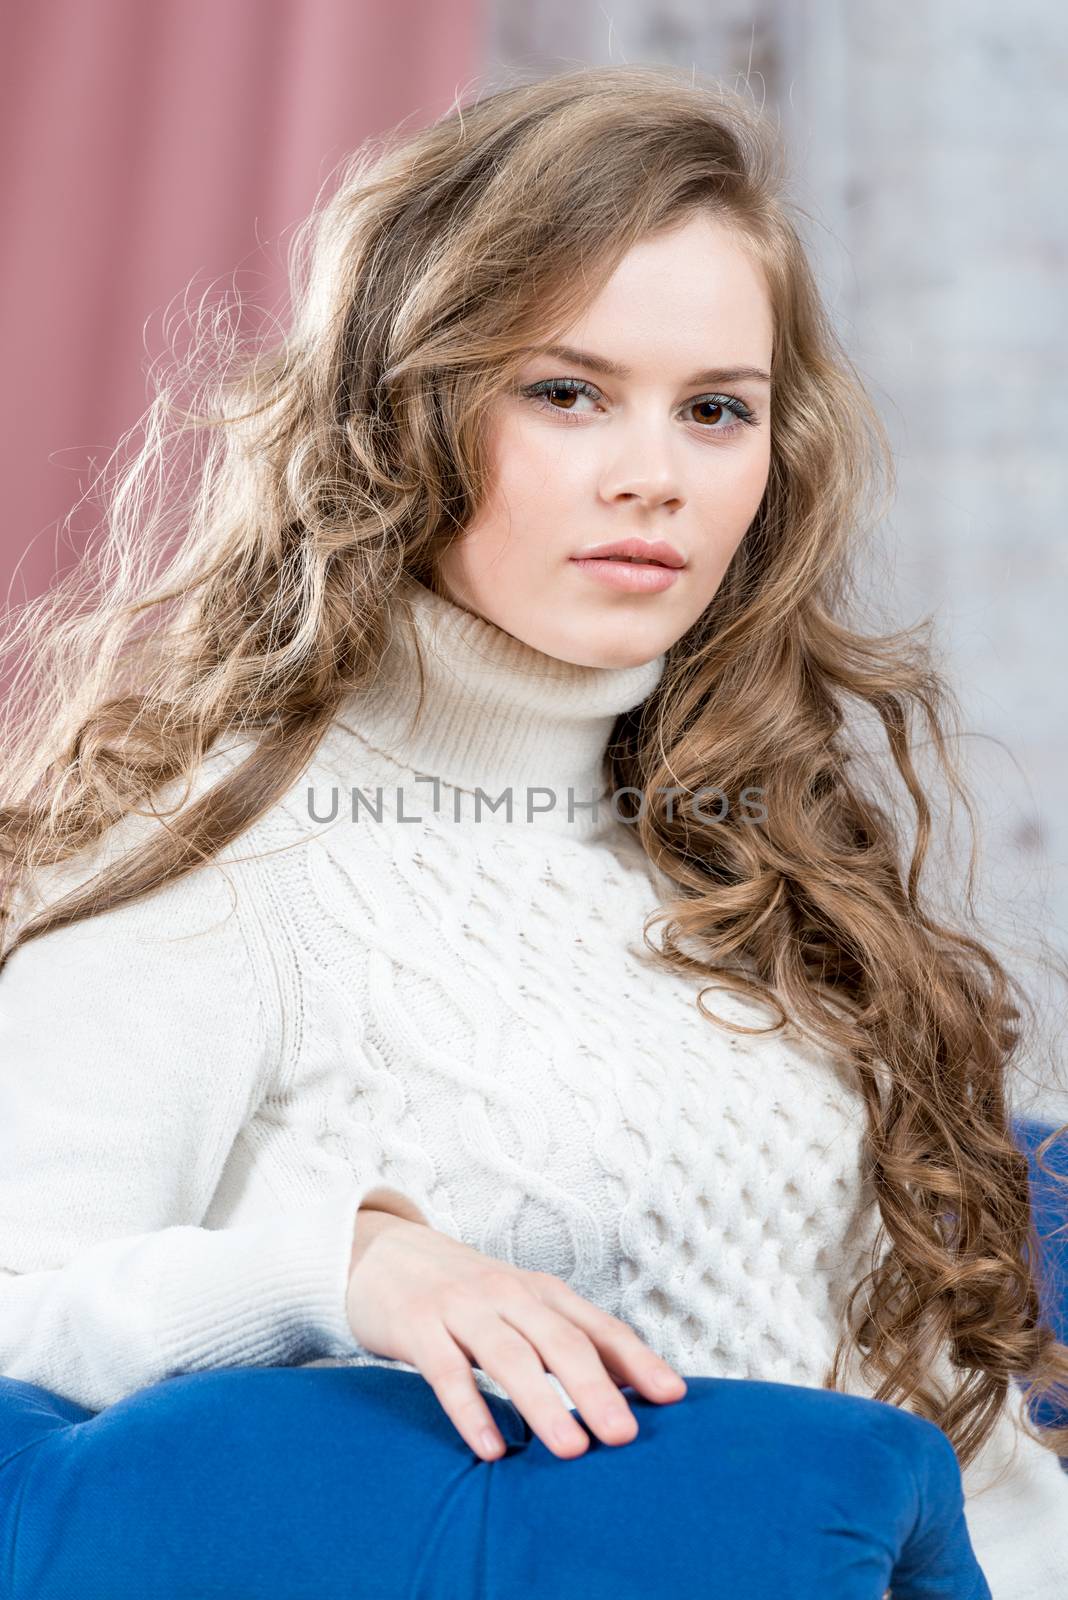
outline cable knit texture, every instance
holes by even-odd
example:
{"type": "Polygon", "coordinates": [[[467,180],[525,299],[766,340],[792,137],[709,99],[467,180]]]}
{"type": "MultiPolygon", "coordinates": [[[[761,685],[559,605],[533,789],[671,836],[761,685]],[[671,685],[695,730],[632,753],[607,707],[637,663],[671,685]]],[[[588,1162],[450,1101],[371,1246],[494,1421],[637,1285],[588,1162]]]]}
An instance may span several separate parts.
{"type": "MultiPolygon", "coordinates": [[[[504,1262],[552,1273],[628,1324],[683,1375],[710,1374],[820,1386],[828,1369],[850,1288],[866,1270],[879,1222],[862,1161],[863,1104],[847,1071],[796,1026],[761,1038],[739,1030],[773,1023],[772,1009],[716,990],[705,1002],[733,1026],[723,1031],[697,1010],[698,980],[665,972],[642,946],[642,924],[669,888],[611,806],[603,755],[616,718],[657,686],[665,658],[629,667],[579,667],[548,656],[419,584],[404,582],[427,671],[421,712],[414,645],[400,614],[374,686],[348,701],[300,782],[216,861],[139,902],[54,932],[16,952],[0,979],[0,1353],[5,1371],[97,1409],[171,1374],[238,1364],[376,1364],[415,1369],[369,1352],[351,1336],[344,1305],[356,1207],[370,1195],[504,1262]]],[[[964,1478],[969,1531],[996,1600],[1053,1600],[1068,1593],[1068,1479],[1053,1456],[1023,1436],[1006,1407],[995,1436],[964,1478]]],[[[128,818],[86,859],[44,875],[33,898],[40,903],[101,871],[156,823],[128,818]]],[[[217,745],[195,780],[192,801],[245,755],[246,740],[217,745]]],[[[506,1391],[476,1366],[484,1390],[506,1391]]]]}

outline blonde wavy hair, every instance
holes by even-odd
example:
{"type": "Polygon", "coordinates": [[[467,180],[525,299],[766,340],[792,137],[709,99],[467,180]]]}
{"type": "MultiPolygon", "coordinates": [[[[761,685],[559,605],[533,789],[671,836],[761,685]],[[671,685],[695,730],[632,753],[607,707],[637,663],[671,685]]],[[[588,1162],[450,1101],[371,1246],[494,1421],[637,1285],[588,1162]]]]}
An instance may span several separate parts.
{"type": "MultiPolygon", "coordinates": [[[[415,133],[369,142],[348,157],[293,239],[291,330],[244,349],[222,310],[198,312],[190,350],[159,380],[131,462],[106,479],[105,535],[67,579],[8,617],[0,647],[19,664],[4,710],[0,764],[1,967],[29,939],[154,891],[213,857],[299,780],[343,700],[371,681],[390,634],[405,574],[434,586],[438,559],[482,504],[488,472],[482,415],[523,364],[522,347],[568,324],[636,241],[703,211],[725,224],[762,269],[774,315],[771,469],[764,499],[711,605],[671,650],[657,691],[617,723],[605,760],[609,786],[641,794],[633,823],[645,849],[679,889],[645,926],[646,945],[670,967],[769,998],[851,1064],[866,1108],[865,1156],[881,1211],[871,1270],[855,1288],[825,1387],[836,1387],[847,1346],[859,1353],[877,1398],[908,1406],[946,1431],[964,1467],[990,1434],[1014,1377],[1036,1397],[1068,1379],[1068,1350],[1041,1319],[1027,1161],[1012,1137],[1006,1089],[1034,1012],[1025,990],[979,938],[934,916],[919,881],[932,835],[932,806],[914,764],[918,712],[951,790],[973,811],[949,749],[957,702],[934,666],[923,628],[872,636],[844,620],[873,490],[894,468],[881,421],[830,325],[787,200],[781,140],[742,94],[673,69],[615,65],[505,83],[415,133]],[[144,845],[18,926],[19,893],[44,870],[77,856],[134,813],[159,820],[144,845]],[[850,701],[874,713],[916,816],[911,849],[892,800],[860,781],[860,746],[846,719],[850,701]],[[703,825],[663,790],[763,790],[766,820],[703,825]],[[216,741],[235,734],[250,741],[247,757],[194,803],[155,809],[163,785],[187,786],[216,741]],[[962,1380],[950,1395],[934,1380],[930,1353],[942,1348],[962,1380]],[[656,921],[665,923],[661,952],[647,938],[656,921]]],[[[1021,1423],[1048,1448],[1068,1455],[1068,1430],[1031,1426],[1021,1401],[1021,1423]]],[[[966,886],[972,913],[974,844],[966,886]]]]}

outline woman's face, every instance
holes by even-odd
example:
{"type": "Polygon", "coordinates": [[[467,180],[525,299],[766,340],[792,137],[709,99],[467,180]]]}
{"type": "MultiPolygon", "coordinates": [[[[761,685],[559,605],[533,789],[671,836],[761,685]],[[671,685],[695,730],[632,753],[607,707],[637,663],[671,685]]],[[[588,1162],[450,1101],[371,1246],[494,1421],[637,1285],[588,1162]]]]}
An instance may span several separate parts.
{"type": "Polygon", "coordinates": [[[773,333],[771,310],[761,275],[721,223],[703,215],[635,245],[588,308],[554,341],[557,353],[529,352],[514,392],[498,395],[487,417],[493,480],[486,504],[443,555],[435,585],[450,599],[541,651],[581,666],[627,666],[652,660],[685,633],[711,601],[762,500],[770,465],[770,381],[764,376],[713,370],[747,368],[769,375],[773,333]],[[665,568],[576,561],[594,547],[628,539],[669,544],[678,564],[668,582],[665,568]]]}

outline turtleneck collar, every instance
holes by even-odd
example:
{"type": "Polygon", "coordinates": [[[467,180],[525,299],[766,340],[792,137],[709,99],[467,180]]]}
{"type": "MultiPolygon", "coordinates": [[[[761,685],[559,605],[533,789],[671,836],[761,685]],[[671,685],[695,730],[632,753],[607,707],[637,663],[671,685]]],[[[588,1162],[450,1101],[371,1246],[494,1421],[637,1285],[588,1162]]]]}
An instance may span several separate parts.
{"type": "MultiPolygon", "coordinates": [[[[610,667],[576,665],[546,654],[407,576],[397,592],[407,602],[424,665],[424,697],[418,718],[419,668],[403,606],[397,607],[392,636],[373,684],[346,701],[336,722],[365,744],[414,775],[441,780],[437,807],[446,821],[475,816],[475,789],[493,801],[511,787],[513,823],[538,826],[582,838],[601,831],[614,817],[602,761],[617,716],[643,702],[661,680],[667,653],[639,665],[610,667]],[[601,797],[596,816],[587,804],[596,795],[601,797]],[[574,817],[569,819],[569,787],[574,792],[574,817]]],[[[424,817],[435,804],[435,784],[407,785],[399,775],[405,813],[424,817]]],[[[506,820],[504,805],[492,812],[483,799],[479,816],[489,824],[506,820]]]]}

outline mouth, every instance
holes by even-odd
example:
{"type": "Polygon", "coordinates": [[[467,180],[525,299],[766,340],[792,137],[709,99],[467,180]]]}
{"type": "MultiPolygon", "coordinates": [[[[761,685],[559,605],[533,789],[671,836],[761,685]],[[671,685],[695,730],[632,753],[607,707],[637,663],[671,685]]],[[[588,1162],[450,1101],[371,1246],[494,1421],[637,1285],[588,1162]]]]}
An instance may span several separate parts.
{"type": "Polygon", "coordinates": [[[570,564],[594,581],[609,588],[637,595],[658,593],[672,587],[680,577],[679,567],[658,559],[613,552],[602,553],[592,556],[575,556],[570,558],[570,564]]]}
{"type": "Polygon", "coordinates": [[[593,546],[576,553],[571,559],[582,563],[602,561],[637,566],[650,566],[671,570],[682,569],[686,564],[686,559],[673,545],[662,539],[653,541],[629,537],[625,539],[593,546]]]}
{"type": "Polygon", "coordinates": [[[593,560],[619,562],[636,565],[644,565],[662,567],[671,571],[667,563],[653,560],[648,558],[642,558],[631,556],[608,555],[585,558],[574,558],[578,559],[589,559],[593,560]]]}

